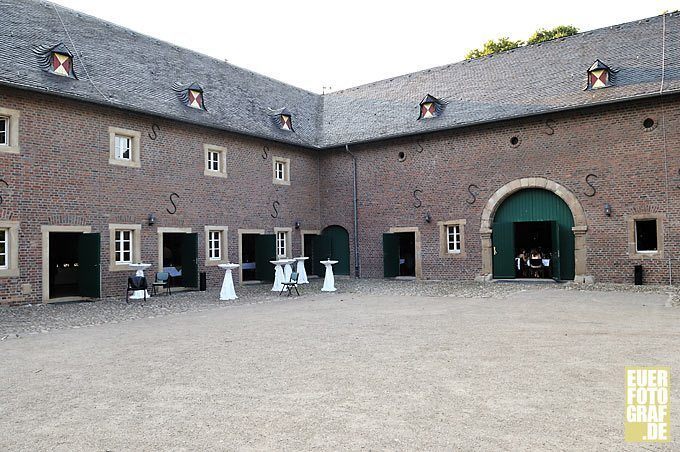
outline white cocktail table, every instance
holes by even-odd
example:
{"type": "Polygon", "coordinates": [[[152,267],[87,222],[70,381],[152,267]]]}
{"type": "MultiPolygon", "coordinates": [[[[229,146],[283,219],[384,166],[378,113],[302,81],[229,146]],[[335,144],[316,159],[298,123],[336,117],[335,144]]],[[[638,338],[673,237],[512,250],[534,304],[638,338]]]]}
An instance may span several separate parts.
{"type": "MultiPolygon", "coordinates": [[[[132,263],[128,265],[131,270],[136,270],[135,275],[139,277],[144,277],[144,270],[150,267],[152,264],[140,263],[132,263]]],[[[144,299],[145,297],[149,297],[148,291],[143,290],[134,291],[130,298],[131,299],[144,299]]]]}
{"type": "Polygon", "coordinates": [[[297,261],[297,265],[296,270],[298,274],[298,284],[307,284],[308,280],[305,268],[304,261],[310,258],[306,257],[297,257],[293,260],[297,261]]]}
{"type": "Polygon", "coordinates": [[[292,273],[292,269],[291,264],[292,264],[296,261],[293,259],[282,259],[280,260],[284,262],[283,272],[284,270],[284,278],[282,282],[290,282],[290,280],[292,273]]]}
{"type": "Polygon", "coordinates": [[[235,291],[232,274],[232,270],[238,268],[239,264],[228,263],[226,264],[219,264],[218,267],[225,269],[225,274],[223,282],[220,293],[220,300],[233,300],[238,298],[235,291]]]}
{"type": "Polygon", "coordinates": [[[324,284],[321,291],[330,292],[336,291],[334,284],[334,278],[332,266],[333,265],[338,263],[338,261],[330,260],[320,261],[325,267],[325,271],[324,284]]]}
{"type": "Polygon", "coordinates": [[[282,266],[289,260],[285,259],[270,261],[275,267],[275,276],[273,285],[271,291],[280,292],[283,288],[282,283],[285,277],[284,272],[282,266]]]}

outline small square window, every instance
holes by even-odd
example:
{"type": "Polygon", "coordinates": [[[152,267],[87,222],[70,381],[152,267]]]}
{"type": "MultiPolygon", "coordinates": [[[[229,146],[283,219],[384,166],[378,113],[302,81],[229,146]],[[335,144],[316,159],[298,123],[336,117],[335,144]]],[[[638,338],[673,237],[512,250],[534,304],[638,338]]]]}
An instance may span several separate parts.
{"type": "Polygon", "coordinates": [[[116,134],[114,138],[115,146],[115,159],[119,160],[131,161],[132,143],[132,137],[120,135],[116,134]]]}
{"type": "Polygon", "coordinates": [[[281,185],[290,185],[290,159],[279,157],[273,157],[273,183],[281,185]]]}
{"type": "Polygon", "coordinates": [[[204,144],[204,161],[205,159],[204,175],[208,176],[227,177],[226,158],[227,149],[219,146],[204,144]]]}
{"type": "Polygon", "coordinates": [[[447,227],[447,249],[448,253],[461,253],[461,242],[460,225],[451,225],[447,227]]]}
{"type": "Polygon", "coordinates": [[[214,171],[219,172],[220,170],[220,153],[217,151],[209,151],[208,153],[207,164],[207,169],[211,171],[214,171]]]}
{"type": "Polygon", "coordinates": [[[658,252],[657,221],[656,219],[642,219],[640,220],[635,220],[635,235],[636,251],[640,253],[653,253],[658,252]]]}
{"type": "Polygon", "coordinates": [[[8,146],[9,144],[9,119],[5,117],[0,117],[0,145],[4,146],[8,146]]]}
{"type": "Polygon", "coordinates": [[[220,230],[210,230],[208,236],[208,240],[209,260],[221,260],[221,253],[222,231],[220,230]]]}

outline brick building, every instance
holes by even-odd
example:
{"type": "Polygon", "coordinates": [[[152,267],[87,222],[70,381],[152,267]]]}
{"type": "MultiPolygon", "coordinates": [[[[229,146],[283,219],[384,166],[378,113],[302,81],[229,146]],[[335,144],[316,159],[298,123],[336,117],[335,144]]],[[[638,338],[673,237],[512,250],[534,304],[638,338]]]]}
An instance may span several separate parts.
{"type": "Polygon", "coordinates": [[[278,255],[310,255],[309,272],[318,272],[318,259],[329,256],[339,259],[338,273],[364,277],[475,278],[551,277],[562,280],[632,282],[634,265],[642,264],[646,282],[669,284],[678,269],[680,197],[680,45],[680,17],[675,13],[611,27],[323,95],[315,94],[47,2],[8,0],[0,4],[0,22],[3,32],[0,60],[0,304],[123,294],[131,262],[151,262],[151,272],[164,268],[178,269],[177,284],[194,288],[199,272],[206,272],[209,287],[220,285],[222,272],[216,265],[228,261],[241,263],[238,280],[267,280],[272,273],[266,261],[278,255]],[[520,250],[541,253],[541,269],[516,268],[520,250]]]}

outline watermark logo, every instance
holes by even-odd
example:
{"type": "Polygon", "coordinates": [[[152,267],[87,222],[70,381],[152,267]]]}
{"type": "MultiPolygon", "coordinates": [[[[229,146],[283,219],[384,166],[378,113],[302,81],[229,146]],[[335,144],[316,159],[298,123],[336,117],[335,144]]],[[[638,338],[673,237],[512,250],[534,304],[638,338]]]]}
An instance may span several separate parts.
{"type": "Polygon", "coordinates": [[[670,442],[670,367],[626,367],[626,403],[624,433],[626,442],[670,442]]]}

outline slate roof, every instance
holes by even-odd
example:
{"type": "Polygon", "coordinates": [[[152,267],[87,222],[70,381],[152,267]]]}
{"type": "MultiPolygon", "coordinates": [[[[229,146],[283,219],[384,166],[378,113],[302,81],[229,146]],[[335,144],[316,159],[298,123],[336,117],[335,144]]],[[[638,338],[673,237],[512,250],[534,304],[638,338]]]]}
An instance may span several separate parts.
{"type": "MultiPolygon", "coordinates": [[[[1,0],[0,5],[0,84],[50,93],[311,148],[323,148],[441,130],[657,95],[661,84],[664,16],[656,17],[591,31],[482,58],[430,69],[324,95],[312,93],[218,60],[132,31],[84,14],[46,2],[31,0],[1,0]],[[79,80],[56,76],[41,70],[33,46],[51,46],[62,43],[75,55],[74,64],[79,80]],[[598,59],[616,71],[613,87],[597,90],[584,90],[587,80],[586,71],[598,59]],[[207,111],[189,108],[181,103],[171,86],[177,83],[185,85],[197,82],[203,89],[207,111]],[[418,121],[419,103],[427,93],[448,103],[441,116],[418,121]],[[293,116],[294,132],[280,130],[270,119],[271,110],[287,108],[293,116]]],[[[680,13],[665,14],[664,92],[680,91],[680,13]]]]}

